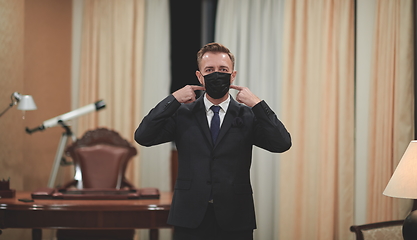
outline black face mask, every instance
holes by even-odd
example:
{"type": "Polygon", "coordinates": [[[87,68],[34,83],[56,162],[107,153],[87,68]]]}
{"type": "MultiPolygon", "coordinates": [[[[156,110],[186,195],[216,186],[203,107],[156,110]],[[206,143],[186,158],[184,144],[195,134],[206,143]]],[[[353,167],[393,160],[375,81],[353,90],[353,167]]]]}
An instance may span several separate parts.
{"type": "Polygon", "coordinates": [[[215,72],[204,76],[206,93],[211,97],[214,99],[219,99],[223,97],[229,91],[231,75],[230,73],[215,72]]]}

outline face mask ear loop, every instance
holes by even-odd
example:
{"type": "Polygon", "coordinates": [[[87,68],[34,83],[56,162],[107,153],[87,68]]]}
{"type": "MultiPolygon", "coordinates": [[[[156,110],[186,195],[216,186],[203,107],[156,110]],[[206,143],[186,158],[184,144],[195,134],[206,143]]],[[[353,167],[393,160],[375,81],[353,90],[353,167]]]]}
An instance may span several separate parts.
{"type": "MultiPolygon", "coordinates": [[[[196,70],[199,72],[200,76],[200,78],[204,79],[203,80],[203,82],[205,83],[205,80],[203,75],[200,70],[196,70]]],[[[205,87],[203,86],[206,85],[201,83],[198,77],[199,83],[199,85],[205,87]]]]}

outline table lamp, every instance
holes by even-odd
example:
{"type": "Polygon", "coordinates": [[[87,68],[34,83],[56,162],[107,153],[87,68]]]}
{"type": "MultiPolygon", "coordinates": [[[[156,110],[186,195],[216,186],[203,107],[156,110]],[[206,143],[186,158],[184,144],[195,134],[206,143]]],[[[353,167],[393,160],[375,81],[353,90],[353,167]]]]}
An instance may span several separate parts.
{"type": "Polygon", "coordinates": [[[17,92],[13,92],[15,93],[12,93],[11,98],[12,101],[9,105],[4,111],[0,113],[0,117],[9,109],[15,105],[19,104],[18,105],[17,109],[20,110],[24,111],[29,110],[36,110],[37,108],[35,103],[31,95],[23,95],[17,92]]]}
{"type": "MultiPolygon", "coordinates": [[[[394,172],[383,193],[384,195],[397,198],[417,199],[417,140],[411,141],[394,172]]],[[[408,215],[404,221],[403,227],[402,231],[404,240],[417,240],[417,209],[408,215]]]]}

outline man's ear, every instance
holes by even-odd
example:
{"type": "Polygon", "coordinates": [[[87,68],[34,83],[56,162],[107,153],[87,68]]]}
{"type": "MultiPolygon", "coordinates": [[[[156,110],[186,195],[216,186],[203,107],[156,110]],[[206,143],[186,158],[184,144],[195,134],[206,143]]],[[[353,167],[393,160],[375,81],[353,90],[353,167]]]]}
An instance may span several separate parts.
{"type": "Polygon", "coordinates": [[[233,83],[236,77],[237,73],[237,72],[238,71],[234,70],[231,75],[231,85],[233,83]]]}
{"type": "Polygon", "coordinates": [[[196,70],[196,73],[195,73],[199,81],[202,86],[206,86],[204,84],[204,78],[200,71],[196,70]]]}

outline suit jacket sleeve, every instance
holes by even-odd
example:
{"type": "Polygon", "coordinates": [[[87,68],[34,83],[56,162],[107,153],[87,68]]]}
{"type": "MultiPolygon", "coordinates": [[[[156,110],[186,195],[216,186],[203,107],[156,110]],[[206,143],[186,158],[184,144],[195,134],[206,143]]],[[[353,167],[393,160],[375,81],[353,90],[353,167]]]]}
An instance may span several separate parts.
{"type": "Polygon", "coordinates": [[[261,101],[261,102],[254,106],[252,110],[256,118],[254,145],[269,151],[274,152],[284,152],[288,150],[292,145],[291,141],[291,137],[283,124],[277,117],[273,110],[269,107],[265,101],[261,101]]]}
{"type": "Polygon", "coordinates": [[[142,121],[138,127],[135,132],[135,141],[141,145],[146,146],[151,146],[163,143],[172,141],[174,138],[175,126],[175,122],[173,116],[178,108],[182,105],[178,102],[172,94],[156,105],[142,121]]]}

